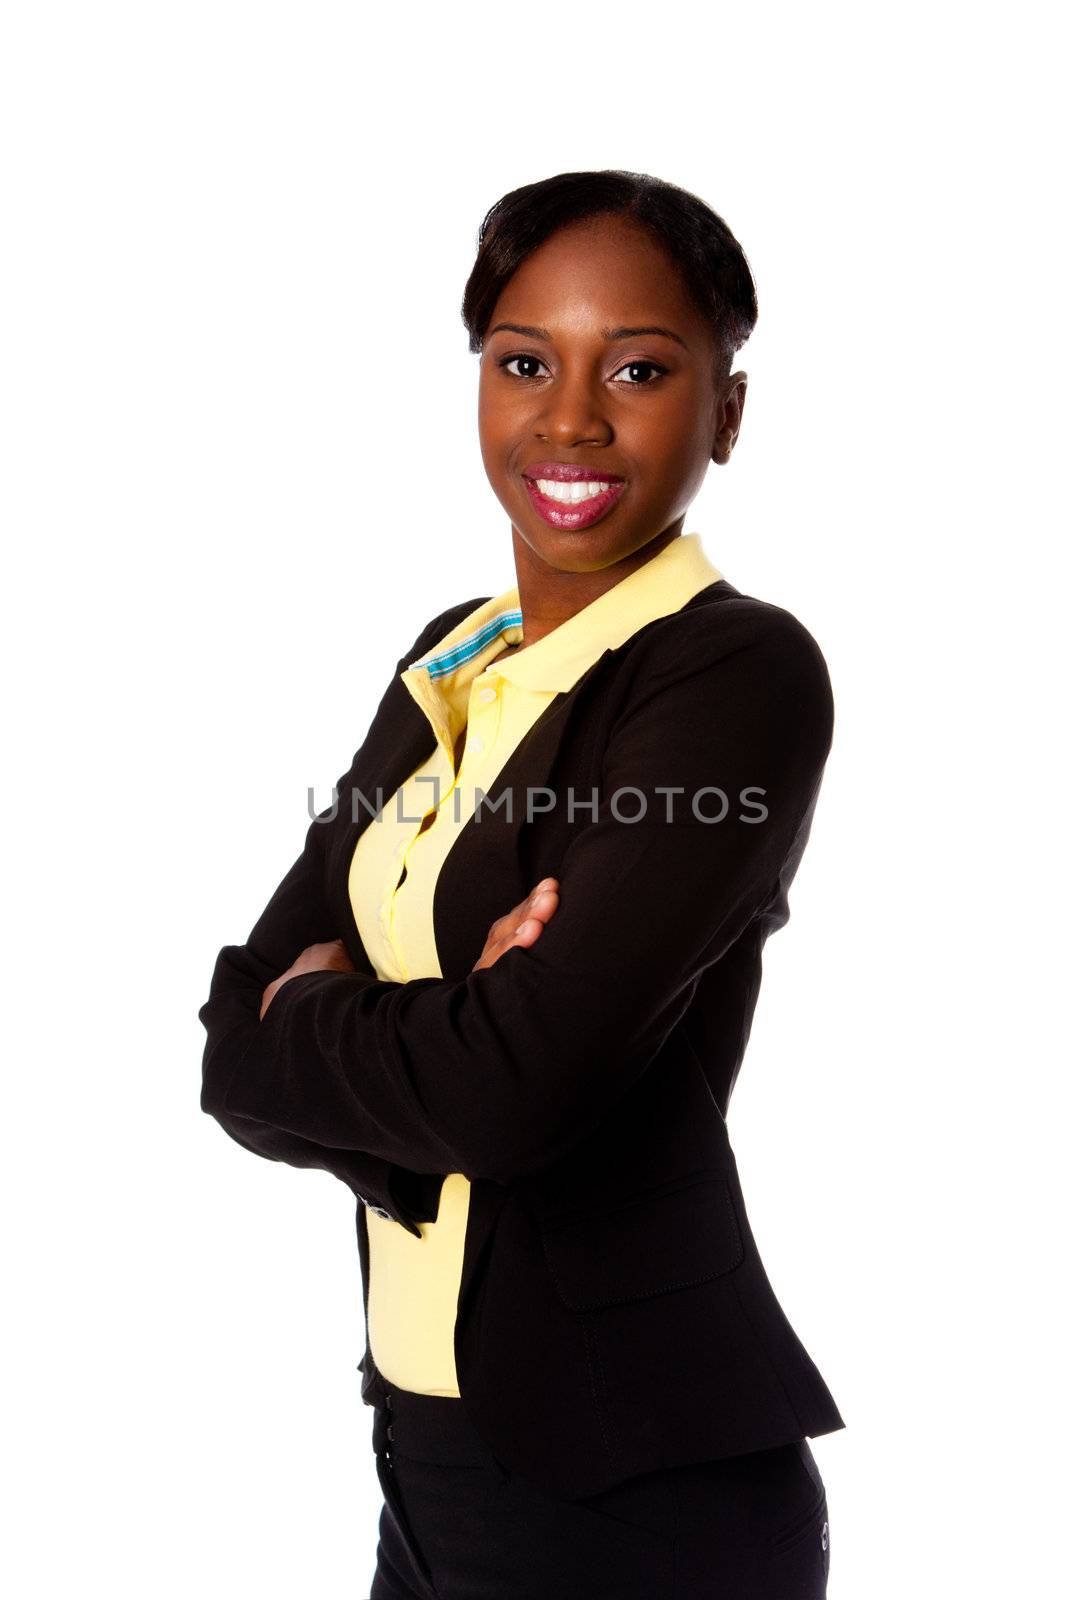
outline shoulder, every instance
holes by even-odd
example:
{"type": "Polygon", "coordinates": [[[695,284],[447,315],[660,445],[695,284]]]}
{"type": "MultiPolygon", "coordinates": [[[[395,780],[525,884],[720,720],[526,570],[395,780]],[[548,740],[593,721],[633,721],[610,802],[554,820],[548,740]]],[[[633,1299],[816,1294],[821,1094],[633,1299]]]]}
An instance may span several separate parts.
{"type": "Polygon", "coordinates": [[[708,673],[738,657],[754,670],[790,672],[820,684],[830,694],[829,670],[820,646],[805,624],[788,608],[741,592],[723,579],[676,612],[655,620],[634,636],[629,654],[631,670],[649,684],[665,685],[708,673]]]}
{"type": "Polygon", "coordinates": [[[784,748],[797,740],[825,758],[833,739],[834,701],[829,671],[823,652],[810,630],[786,607],[745,594],[723,580],[675,612],[653,621],[634,635],[622,652],[609,721],[617,729],[638,723],[658,730],[657,737],[667,742],[727,737],[736,742],[774,740],[784,748]]]}

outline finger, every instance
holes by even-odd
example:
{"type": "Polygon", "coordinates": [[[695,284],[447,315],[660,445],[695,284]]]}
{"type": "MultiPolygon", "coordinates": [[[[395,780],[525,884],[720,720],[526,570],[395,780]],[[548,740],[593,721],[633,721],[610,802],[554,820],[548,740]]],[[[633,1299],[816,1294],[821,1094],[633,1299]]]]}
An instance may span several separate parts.
{"type": "Polygon", "coordinates": [[[551,918],[558,904],[557,878],[549,877],[540,881],[527,897],[494,923],[488,934],[483,952],[475,969],[491,964],[516,943],[526,946],[538,936],[541,926],[551,918]],[[519,929],[527,925],[521,937],[517,937],[519,929]]]}
{"type": "Polygon", "coordinates": [[[557,880],[549,878],[542,881],[515,909],[514,915],[521,921],[532,914],[544,920],[553,913],[559,900],[557,880]]]}
{"type": "Polygon", "coordinates": [[[552,890],[542,890],[531,894],[496,924],[488,942],[488,947],[491,951],[501,953],[513,943],[520,929],[532,924],[537,929],[552,916],[558,903],[558,894],[552,890]]]}
{"type": "Polygon", "coordinates": [[[528,947],[539,937],[554,908],[546,908],[538,904],[537,914],[532,914],[522,920],[503,943],[500,954],[516,945],[528,947]]]}
{"type": "Polygon", "coordinates": [[[509,950],[516,947],[529,948],[540,935],[544,925],[537,917],[530,917],[515,930],[505,937],[500,937],[488,945],[473,970],[477,971],[491,966],[509,950]]]}

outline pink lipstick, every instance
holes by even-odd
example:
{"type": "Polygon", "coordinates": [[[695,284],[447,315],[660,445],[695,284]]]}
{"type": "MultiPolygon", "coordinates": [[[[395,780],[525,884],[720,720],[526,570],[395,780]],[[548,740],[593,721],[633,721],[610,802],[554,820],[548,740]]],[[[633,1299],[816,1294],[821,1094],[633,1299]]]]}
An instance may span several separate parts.
{"type": "Polygon", "coordinates": [[[581,530],[599,520],[617,501],[625,487],[625,480],[613,473],[597,468],[582,467],[571,463],[540,462],[529,465],[522,474],[530,499],[541,518],[553,527],[569,531],[581,530]],[[555,484],[594,483],[601,486],[600,492],[592,494],[586,491],[576,500],[558,498],[538,487],[537,479],[555,484]]]}

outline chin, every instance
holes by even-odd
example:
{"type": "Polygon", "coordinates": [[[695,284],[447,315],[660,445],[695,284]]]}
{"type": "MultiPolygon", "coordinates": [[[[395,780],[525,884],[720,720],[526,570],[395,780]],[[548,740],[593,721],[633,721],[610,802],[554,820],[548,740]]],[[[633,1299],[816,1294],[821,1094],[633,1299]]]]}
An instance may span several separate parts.
{"type": "Polygon", "coordinates": [[[569,533],[540,527],[535,531],[529,529],[522,523],[515,521],[514,525],[524,543],[545,564],[559,571],[584,572],[602,569],[631,553],[630,543],[616,531],[600,525],[594,525],[584,530],[569,533]]]}

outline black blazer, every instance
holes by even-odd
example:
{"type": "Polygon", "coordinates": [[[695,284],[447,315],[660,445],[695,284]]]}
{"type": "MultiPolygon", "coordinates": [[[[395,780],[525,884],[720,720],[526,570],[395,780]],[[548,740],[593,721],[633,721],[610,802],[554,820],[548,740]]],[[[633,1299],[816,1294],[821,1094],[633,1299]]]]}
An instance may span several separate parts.
{"type": "MultiPolygon", "coordinates": [[[[200,1017],[207,1029],[201,1104],[237,1142],[265,1157],[332,1172],[354,1191],[366,1312],[368,1260],[366,1204],[407,1226],[436,1217],[442,1175],[461,1171],[472,1183],[454,1339],[459,1388],[474,1425],[499,1461],[568,1499],[588,1495],[647,1470],[754,1451],[843,1427],[835,1402],[774,1297],[751,1232],[724,1119],[759,991],[763,942],[788,919],[787,893],[806,844],[834,725],[831,683],[818,645],[793,615],[719,580],[600,657],[525,735],[489,791],[489,804],[511,791],[513,811],[487,809],[458,835],[436,882],[435,933],[443,978],[380,982],[359,939],[348,897],[348,869],[359,831],[433,750],[433,731],[398,675],[487,597],[467,601],[434,618],[402,659],[331,807],[310,823],[304,848],[243,944],[222,948],[200,1017]],[[473,973],[491,924],[548,874],[560,879],[560,905],[534,944],[473,973]],[[260,1023],[261,992],[308,943],[343,938],[358,973],[305,973],[284,984],[260,1023]]],[[[364,1403],[381,1403],[388,1388],[367,1347],[360,1365],[364,1403]]]]}

